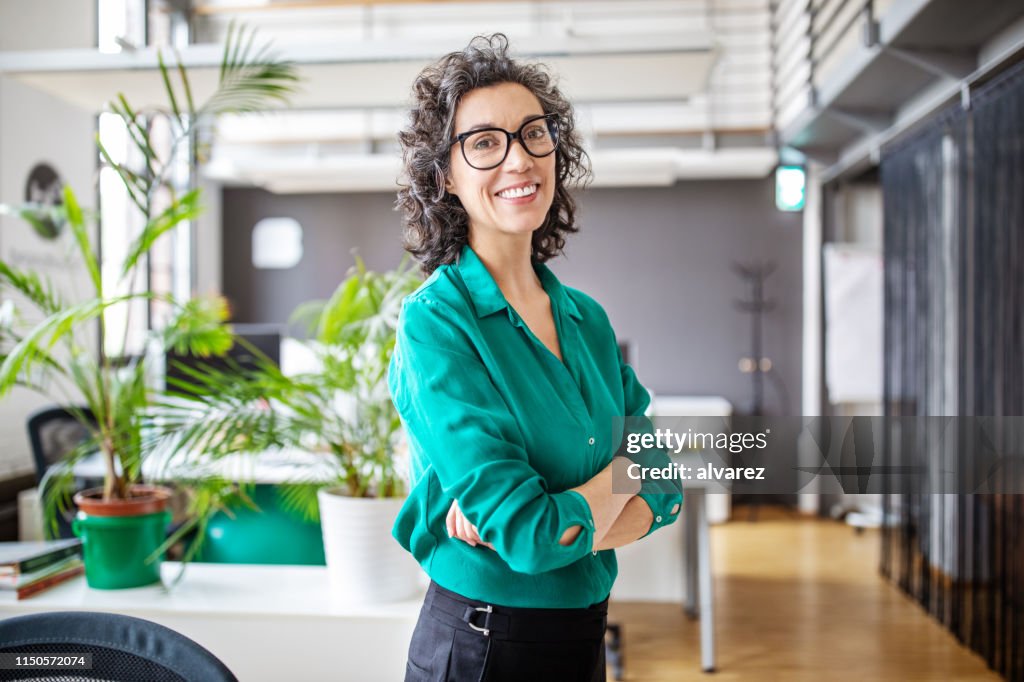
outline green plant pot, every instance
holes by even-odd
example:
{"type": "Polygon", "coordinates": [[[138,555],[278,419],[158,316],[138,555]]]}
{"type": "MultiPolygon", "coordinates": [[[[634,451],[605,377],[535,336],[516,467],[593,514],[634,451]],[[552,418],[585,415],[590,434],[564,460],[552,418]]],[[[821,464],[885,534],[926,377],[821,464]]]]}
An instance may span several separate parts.
{"type": "Polygon", "coordinates": [[[146,561],[166,538],[166,529],[171,519],[171,512],[165,511],[137,516],[92,516],[79,511],[72,523],[73,532],[82,539],[85,574],[89,587],[100,589],[120,589],[147,585],[160,581],[161,556],[150,562],[146,561]]]}

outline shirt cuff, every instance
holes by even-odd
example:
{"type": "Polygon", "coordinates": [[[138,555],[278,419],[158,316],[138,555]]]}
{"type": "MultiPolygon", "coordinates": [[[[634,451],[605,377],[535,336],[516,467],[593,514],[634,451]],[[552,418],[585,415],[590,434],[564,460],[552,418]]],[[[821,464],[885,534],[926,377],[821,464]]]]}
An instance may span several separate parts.
{"type": "Polygon", "coordinates": [[[569,489],[553,496],[558,506],[561,523],[560,533],[564,533],[567,528],[576,525],[580,525],[592,534],[595,528],[592,512],[587,501],[579,492],[569,489]]]}
{"type": "Polygon", "coordinates": [[[576,559],[581,558],[592,550],[595,525],[592,512],[586,499],[578,492],[571,489],[552,495],[558,510],[559,525],[556,540],[556,544],[566,530],[574,526],[581,526],[581,530],[573,542],[568,545],[558,545],[559,551],[569,552],[574,555],[576,559]]]}
{"type": "Polygon", "coordinates": [[[682,509],[683,496],[682,492],[642,492],[637,495],[651,508],[653,517],[651,527],[642,537],[649,535],[659,528],[669,525],[677,520],[682,509]]]}

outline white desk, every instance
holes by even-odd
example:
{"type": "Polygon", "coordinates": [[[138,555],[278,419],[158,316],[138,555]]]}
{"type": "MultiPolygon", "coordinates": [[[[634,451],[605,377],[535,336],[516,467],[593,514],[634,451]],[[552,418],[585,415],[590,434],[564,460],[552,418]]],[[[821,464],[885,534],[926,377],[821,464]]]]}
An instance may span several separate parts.
{"type": "MultiPolygon", "coordinates": [[[[144,477],[151,481],[176,480],[215,475],[231,480],[273,484],[295,481],[315,482],[337,480],[338,470],[333,457],[324,453],[316,453],[290,448],[283,448],[256,453],[231,455],[216,459],[178,456],[167,462],[158,452],[144,459],[142,470],[144,477]]],[[[101,454],[97,452],[75,463],[73,470],[75,477],[101,479],[104,475],[104,464],[101,454]]]]}
{"type": "MultiPolygon", "coordinates": [[[[160,585],[122,590],[92,590],[82,576],[22,601],[13,601],[13,593],[0,593],[0,618],[41,611],[72,610],[114,612],[142,618],[170,627],[201,644],[219,658],[244,682],[349,680],[392,682],[403,678],[409,643],[422,601],[422,594],[413,600],[372,607],[347,607],[332,600],[325,567],[189,564],[183,580],[168,593],[160,585]]],[[[164,580],[170,580],[178,570],[177,562],[164,562],[164,580]]]]}

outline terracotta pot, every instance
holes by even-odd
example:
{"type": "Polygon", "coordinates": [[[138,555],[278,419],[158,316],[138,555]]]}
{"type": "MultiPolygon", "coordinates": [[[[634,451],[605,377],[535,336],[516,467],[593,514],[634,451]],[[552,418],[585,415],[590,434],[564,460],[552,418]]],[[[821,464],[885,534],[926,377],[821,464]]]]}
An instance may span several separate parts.
{"type": "Polygon", "coordinates": [[[162,512],[167,508],[172,493],[170,489],[162,486],[148,485],[135,485],[130,488],[131,499],[123,499],[103,500],[103,488],[94,488],[85,490],[78,493],[73,497],[75,503],[81,511],[91,516],[114,517],[137,516],[162,512]]]}

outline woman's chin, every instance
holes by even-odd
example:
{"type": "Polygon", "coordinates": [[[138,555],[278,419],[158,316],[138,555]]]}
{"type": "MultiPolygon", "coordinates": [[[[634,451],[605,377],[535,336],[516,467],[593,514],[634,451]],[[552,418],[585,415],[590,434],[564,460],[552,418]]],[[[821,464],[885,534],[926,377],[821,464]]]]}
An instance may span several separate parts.
{"type": "Polygon", "coordinates": [[[500,223],[503,232],[520,234],[527,233],[532,233],[538,229],[544,222],[546,214],[538,212],[532,212],[529,214],[524,214],[508,216],[500,223]]]}
{"type": "Polygon", "coordinates": [[[516,225],[503,225],[500,231],[505,234],[511,236],[532,235],[540,226],[536,223],[524,223],[516,225]]]}

